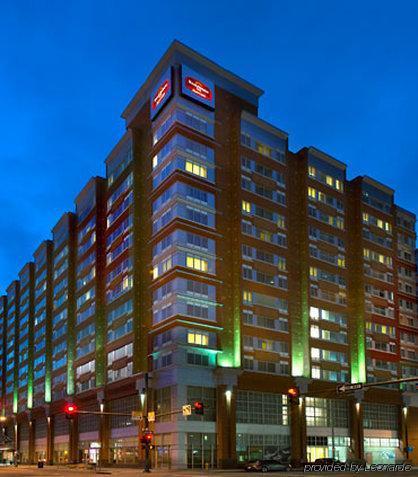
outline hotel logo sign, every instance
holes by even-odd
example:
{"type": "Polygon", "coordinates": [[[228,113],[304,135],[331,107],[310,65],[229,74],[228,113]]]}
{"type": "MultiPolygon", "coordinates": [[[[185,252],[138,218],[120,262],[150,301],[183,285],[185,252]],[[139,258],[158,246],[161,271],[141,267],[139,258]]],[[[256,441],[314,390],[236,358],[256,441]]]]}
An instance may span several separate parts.
{"type": "Polygon", "coordinates": [[[169,67],[160,79],[157,85],[153,90],[151,94],[150,103],[151,119],[154,119],[156,116],[171,97],[173,92],[172,81],[172,74],[171,67],[169,67]]]}
{"type": "Polygon", "coordinates": [[[182,79],[182,94],[212,109],[215,107],[215,94],[213,82],[204,77],[183,64],[181,73],[182,79]]]}

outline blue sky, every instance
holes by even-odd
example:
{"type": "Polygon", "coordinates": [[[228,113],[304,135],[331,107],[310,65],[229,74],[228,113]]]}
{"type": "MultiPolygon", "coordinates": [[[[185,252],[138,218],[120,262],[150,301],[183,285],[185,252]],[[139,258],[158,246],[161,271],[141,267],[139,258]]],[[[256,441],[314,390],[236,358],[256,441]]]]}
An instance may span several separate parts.
{"type": "Polygon", "coordinates": [[[73,210],[73,200],[90,176],[104,174],[103,159],[124,131],[120,113],[173,39],[177,38],[265,90],[260,109],[260,116],[290,133],[290,149],[295,150],[312,144],[348,164],[348,177],[367,174],[397,190],[396,198],[399,205],[418,213],[418,27],[418,2],[405,0],[395,4],[386,0],[341,2],[320,0],[233,1],[215,0],[205,3],[187,0],[133,1],[25,1],[3,0],[0,6],[0,198],[2,209],[0,220],[0,294],[4,291],[43,239],[50,237],[50,230],[64,211],[73,210]]]}

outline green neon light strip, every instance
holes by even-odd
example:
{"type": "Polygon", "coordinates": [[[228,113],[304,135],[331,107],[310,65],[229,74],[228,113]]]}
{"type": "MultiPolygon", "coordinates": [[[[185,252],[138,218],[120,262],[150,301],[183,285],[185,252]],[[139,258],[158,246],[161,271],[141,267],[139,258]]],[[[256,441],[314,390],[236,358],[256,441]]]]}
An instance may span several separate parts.
{"type": "Polygon", "coordinates": [[[301,287],[301,309],[299,318],[297,317],[292,317],[292,353],[291,357],[292,369],[292,375],[298,377],[310,377],[310,366],[309,343],[309,316],[308,293],[308,281],[305,273],[303,273],[301,287]]]}
{"type": "Polygon", "coordinates": [[[366,355],[365,340],[364,319],[359,319],[356,327],[355,334],[355,340],[354,345],[352,349],[351,356],[351,382],[354,383],[366,382],[367,378],[366,369],[366,355]]]}

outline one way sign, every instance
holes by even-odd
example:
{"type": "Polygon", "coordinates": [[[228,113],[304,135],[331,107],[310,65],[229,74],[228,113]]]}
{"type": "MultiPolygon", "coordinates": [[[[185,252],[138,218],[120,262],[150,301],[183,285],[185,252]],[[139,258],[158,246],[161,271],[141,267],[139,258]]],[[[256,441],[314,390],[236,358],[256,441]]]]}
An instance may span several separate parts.
{"type": "Polygon", "coordinates": [[[345,393],[347,392],[359,390],[363,388],[363,384],[361,383],[354,383],[352,384],[348,383],[344,383],[344,384],[337,386],[337,393],[345,393]]]}

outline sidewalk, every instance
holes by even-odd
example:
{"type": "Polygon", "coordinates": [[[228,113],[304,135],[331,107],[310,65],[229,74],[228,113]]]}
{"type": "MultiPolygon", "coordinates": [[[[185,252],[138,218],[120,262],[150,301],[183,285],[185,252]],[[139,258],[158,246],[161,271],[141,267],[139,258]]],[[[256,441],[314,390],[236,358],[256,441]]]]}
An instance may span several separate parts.
{"type": "MultiPolygon", "coordinates": [[[[92,468],[86,468],[83,464],[65,465],[47,465],[42,468],[38,468],[37,465],[28,465],[22,464],[17,467],[11,466],[3,467],[10,472],[28,470],[34,473],[44,474],[65,473],[74,473],[92,475],[96,474],[103,475],[114,475],[130,477],[134,475],[136,476],[143,471],[143,467],[131,467],[127,468],[123,467],[104,467],[99,470],[92,468]]],[[[187,475],[206,475],[223,474],[244,473],[243,469],[185,469],[170,469],[166,468],[158,469],[151,469],[151,473],[162,476],[167,475],[171,476],[176,475],[186,476],[187,475]]]]}

